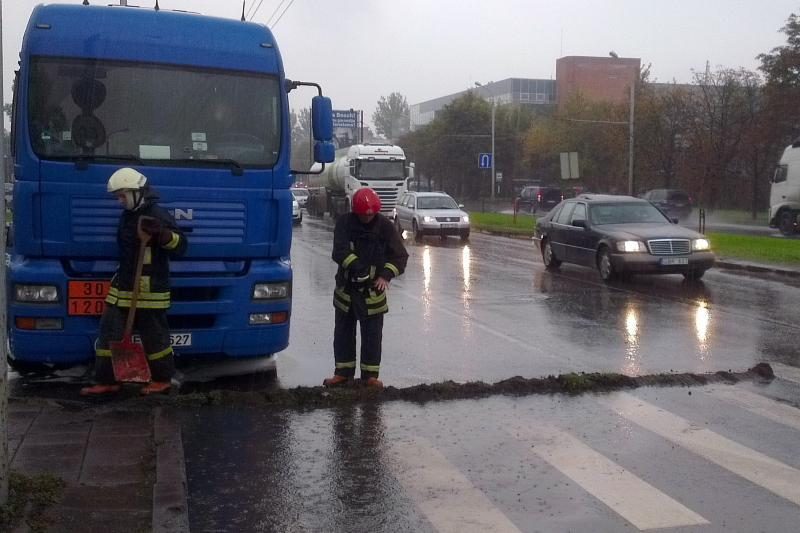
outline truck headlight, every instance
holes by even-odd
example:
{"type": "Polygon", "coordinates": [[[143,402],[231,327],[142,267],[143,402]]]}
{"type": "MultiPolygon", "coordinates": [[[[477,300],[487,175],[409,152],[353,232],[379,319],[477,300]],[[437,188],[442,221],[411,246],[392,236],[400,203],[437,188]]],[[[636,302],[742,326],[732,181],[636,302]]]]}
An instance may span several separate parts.
{"type": "Polygon", "coordinates": [[[424,216],[423,217],[423,222],[426,223],[430,223],[435,222],[435,218],[430,216],[426,216],[428,215],[424,216]]]}
{"type": "Polygon", "coordinates": [[[253,289],[252,298],[256,300],[283,299],[288,298],[289,294],[289,282],[282,282],[278,283],[259,283],[255,285],[253,289]]]}
{"type": "Polygon", "coordinates": [[[643,242],[637,241],[618,241],[617,246],[618,251],[623,252],[643,252],[647,250],[643,242]]]}
{"type": "Polygon", "coordinates": [[[710,249],[710,243],[706,238],[697,239],[693,240],[693,251],[705,251],[710,249]]]}
{"type": "Polygon", "coordinates": [[[19,302],[42,303],[58,302],[58,290],[56,286],[48,285],[15,285],[15,300],[19,302]]]}

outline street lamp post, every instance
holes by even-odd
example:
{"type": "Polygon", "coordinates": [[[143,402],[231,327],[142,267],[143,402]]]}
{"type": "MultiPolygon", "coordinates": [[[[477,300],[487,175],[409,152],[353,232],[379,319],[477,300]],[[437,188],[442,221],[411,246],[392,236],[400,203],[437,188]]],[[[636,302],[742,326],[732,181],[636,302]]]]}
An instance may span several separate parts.
{"type": "MultiPolygon", "coordinates": [[[[496,112],[495,99],[487,90],[487,94],[489,94],[491,101],[491,179],[491,200],[495,199],[496,182],[495,161],[495,122],[496,112]]],[[[475,82],[476,87],[487,89],[480,82],[475,82]]]]}

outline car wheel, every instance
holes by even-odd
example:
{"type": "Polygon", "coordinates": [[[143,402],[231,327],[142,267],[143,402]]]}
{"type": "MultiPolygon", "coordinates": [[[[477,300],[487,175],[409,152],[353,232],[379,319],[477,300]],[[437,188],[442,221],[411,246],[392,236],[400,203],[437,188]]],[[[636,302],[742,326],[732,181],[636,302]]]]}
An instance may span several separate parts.
{"type": "Polygon", "coordinates": [[[542,256],[543,262],[547,270],[555,270],[561,265],[561,261],[556,257],[551,245],[549,239],[544,241],[544,244],[542,248],[542,256]]]}
{"type": "Polygon", "coordinates": [[[697,281],[701,279],[707,270],[701,269],[697,270],[690,270],[683,273],[683,275],[686,281],[697,281]]]}
{"type": "Polygon", "coordinates": [[[597,264],[599,273],[602,280],[608,282],[617,279],[619,275],[615,270],[612,262],[610,253],[608,247],[602,247],[598,255],[597,264]]]}
{"type": "Polygon", "coordinates": [[[416,220],[412,222],[412,229],[413,237],[416,242],[421,242],[423,237],[422,231],[419,230],[416,220]]]}
{"type": "Polygon", "coordinates": [[[394,221],[394,225],[397,232],[402,236],[402,232],[403,232],[401,225],[399,221],[399,217],[395,217],[394,221]]]}
{"type": "Polygon", "coordinates": [[[790,236],[795,234],[795,223],[796,213],[787,210],[782,212],[779,219],[779,224],[778,224],[780,231],[783,235],[790,236]]]}

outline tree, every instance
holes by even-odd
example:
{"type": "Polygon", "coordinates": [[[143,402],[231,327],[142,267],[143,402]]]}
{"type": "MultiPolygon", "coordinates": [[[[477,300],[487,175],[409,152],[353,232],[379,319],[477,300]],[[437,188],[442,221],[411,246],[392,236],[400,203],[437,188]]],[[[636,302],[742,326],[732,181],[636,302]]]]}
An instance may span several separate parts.
{"type": "Polygon", "coordinates": [[[299,170],[308,170],[313,164],[313,158],[311,152],[311,111],[307,108],[302,108],[298,113],[293,110],[290,113],[291,137],[291,168],[299,170]]]}
{"type": "Polygon", "coordinates": [[[377,107],[372,116],[372,120],[375,125],[377,133],[394,142],[405,134],[410,130],[410,118],[409,107],[405,97],[401,94],[397,92],[393,92],[387,97],[383,95],[377,103],[377,107]]]}

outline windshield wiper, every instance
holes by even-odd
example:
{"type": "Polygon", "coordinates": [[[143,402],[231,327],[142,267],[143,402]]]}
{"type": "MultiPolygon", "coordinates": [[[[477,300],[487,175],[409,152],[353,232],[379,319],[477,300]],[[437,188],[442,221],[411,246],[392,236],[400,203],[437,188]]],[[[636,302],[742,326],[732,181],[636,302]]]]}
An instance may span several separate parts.
{"type": "Polygon", "coordinates": [[[240,163],[234,159],[218,158],[194,158],[192,159],[171,159],[172,162],[196,163],[206,164],[210,163],[211,164],[225,165],[230,167],[232,175],[239,176],[244,174],[244,169],[240,163]]]}
{"type": "Polygon", "coordinates": [[[81,170],[87,170],[89,161],[130,161],[140,165],[144,164],[140,157],[132,154],[116,154],[112,155],[98,154],[78,154],[80,155],[60,157],[58,159],[74,160],[76,169],[81,170]]]}

